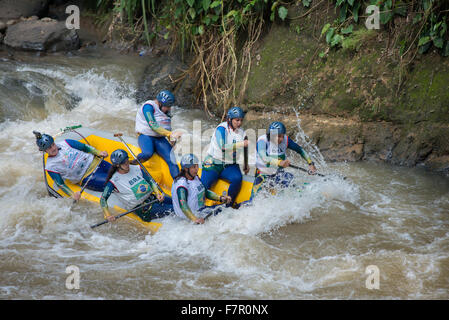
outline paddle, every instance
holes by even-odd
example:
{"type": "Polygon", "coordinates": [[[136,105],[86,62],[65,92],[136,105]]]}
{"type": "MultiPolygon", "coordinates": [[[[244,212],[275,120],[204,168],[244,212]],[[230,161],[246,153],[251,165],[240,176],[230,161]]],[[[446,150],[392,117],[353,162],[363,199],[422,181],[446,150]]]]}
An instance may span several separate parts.
{"type": "Polygon", "coordinates": [[[134,158],[138,163],[142,169],[150,178],[158,187],[159,191],[163,194],[165,194],[161,188],[157,183],[152,177],[147,170],[138,159],[137,157],[131,150],[127,144],[122,137],[123,134],[121,133],[117,133],[113,135],[115,136],[113,137],[118,137],[121,141],[126,147],[129,152],[131,153],[134,158]]]}
{"type": "MultiPolygon", "coordinates": [[[[290,164],[289,167],[291,167],[295,169],[301,170],[301,171],[309,173],[309,170],[307,170],[301,167],[290,164]]],[[[325,177],[327,176],[319,173],[314,173],[317,175],[321,177],[325,177]]],[[[344,181],[347,177],[343,177],[344,181]]]]}
{"type": "MultiPolygon", "coordinates": [[[[152,201],[151,201],[148,203],[144,203],[141,205],[132,209],[129,211],[119,214],[115,216],[114,215],[115,219],[117,219],[144,207],[152,204],[159,200],[156,199],[152,201]]],[[[110,221],[106,219],[105,220],[101,222],[90,226],[92,229],[107,223],[110,221]]]]}
{"type": "MultiPolygon", "coordinates": [[[[207,220],[211,215],[215,213],[215,210],[212,209],[211,212],[208,213],[204,218],[204,220],[207,220]]],[[[222,196],[225,197],[227,196],[227,191],[225,190],[222,192],[222,196]]]]}
{"type": "MultiPolygon", "coordinates": [[[[80,191],[80,198],[81,196],[81,195],[94,175],[95,173],[98,169],[100,164],[101,164],[102,160],[100,160],[100,161],[96,166],[94,170],[93,170],[85,184],[83,186],[81,190],[80,191]]],[[[73,203],[76,203],[77,201],[78,200],[74,200],[73,203]]],[[[101,159],[103,158],[102,156],[101,159]]]]}
{"type": "Polygon", "coordinates": [[[82,127],[82,125],[78,125],[74,126],[68,126],[65,128],[64,129],[60,128],[60,132],[54,135],[54,137],[60,136],[61,135],[67,132],[68,131],[74,131],[74,130],[82,127]]]}
{"type": "MultiPolygon", "coordinates": [[[[244,171],[246,175],[249,171],[248,158],[248,146],[244,147],[244,171]]],[[[244,140],[248,140],[248,138],[249,137],[245,136],[244,140]]]]}

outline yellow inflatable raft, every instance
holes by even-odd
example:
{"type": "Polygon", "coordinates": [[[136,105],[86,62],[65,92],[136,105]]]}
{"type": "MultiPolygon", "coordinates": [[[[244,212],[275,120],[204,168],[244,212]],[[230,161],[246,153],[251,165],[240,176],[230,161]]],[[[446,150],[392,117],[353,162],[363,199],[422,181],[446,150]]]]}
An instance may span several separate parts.
{"type": "MultiPolygon", "coordinates": [[[[112,133],[108,132],[80,126],[67,127],[54,137],[55,142],[62,141],[66,139],[73,139],[90,145],[101,151],[108,151],[108,157],[104,159],[110,163],[110,154],[117,149],[122,149],[128,152],[130,159],[135,158],[129,152],[123,142],[112,133]]],[[[167,163],[155,153],[144,165],[150,174],[162,189],[165,194],[171,196],[171,187],[173,180],[170,174],[167,163]]],[[[236,203],[242,203],[250,199],[254,178],[255,177],[244,175],[241,189],[236,199],[236,203]]],[[[124,217],[138,222],[153,233],[157,232],[162,225],[161,219],[149,222],[144,221],[134,213],[130,213],[124,217]]],[[[45,182],[50,195],[57,197],[68,197],[57,185],[50,176],[44,169],[45,182]]],[[[100,214],[100,201],[101,193],[85,188],[81,198],[93,202],[98,203],[100,214]]],[[[135,137],[126,136],[122,136],[123,139],[134,154],[137,155],[141,152],[135,137]]],[[[109,207],[114,209],[118,213],[126,212],[126,210],[120,206],[120,202],[113,193],[108,201],[109,207]]],[[[228,189],[229,183],[223,180],[220,180],[213,186],[212,191],[221,195],[224,191],[228,189]]],[[[74,192],[81,191],[81,186],[66,181],[66,185],[74,192]]],[[[45,168],[47,158],[47,154],[43,153],[43,167],[45,168]]],[[[205,205],[210,206],[218,203],[208,200],[205,205]]],[[[98,219],[103,218],[99,213],[98,219]]],[[[201,177],[201,168],[199,174],[201,177]]]]}

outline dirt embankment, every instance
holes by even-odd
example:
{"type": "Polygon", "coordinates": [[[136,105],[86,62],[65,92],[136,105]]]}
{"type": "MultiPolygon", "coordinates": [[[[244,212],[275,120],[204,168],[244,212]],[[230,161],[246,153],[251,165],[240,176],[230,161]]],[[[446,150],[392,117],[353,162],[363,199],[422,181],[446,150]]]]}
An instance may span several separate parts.
{"type": "MultiPolygon", "coordinates": [[[[397,165],[410,166],[423,166],[431,170],[445,173],[449,173],[449,158],[448,125],[439,123],[420,123],[411,128],[385,121],[362,121],[341,117],[334,117],[322,114],[303,113],[299,115],[301,129],[319,149],[326,161],[359,161],[363,160],[374,161],[380,161],[397,165]]],[[[269,122],[276,120],[282,121],[286,124],[289,134],[294,135],[298,127],[298,122],[295,114],[282,114],[271,112],[258,112],[248,111],[245,127],[266,128],[269,122]]]]}

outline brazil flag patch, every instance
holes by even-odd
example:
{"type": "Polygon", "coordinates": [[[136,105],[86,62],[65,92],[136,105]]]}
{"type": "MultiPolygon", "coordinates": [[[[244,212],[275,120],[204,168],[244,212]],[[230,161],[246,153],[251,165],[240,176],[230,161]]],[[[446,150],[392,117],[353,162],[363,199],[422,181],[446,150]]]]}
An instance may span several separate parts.
{"type": "Polygon", "coordinates": [[[132,189],[133,192],[137,200],[145,196],[149,191],[150,187],[148,183],[144,180],[139,183],[133,186],[132,189]]]}

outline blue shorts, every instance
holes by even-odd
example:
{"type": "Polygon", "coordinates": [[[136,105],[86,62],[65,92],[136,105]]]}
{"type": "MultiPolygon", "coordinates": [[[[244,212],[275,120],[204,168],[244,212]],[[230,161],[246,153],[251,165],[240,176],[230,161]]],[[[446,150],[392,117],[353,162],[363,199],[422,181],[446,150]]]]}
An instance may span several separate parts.
{"type": "MultiPolygon", "coordinates": [[[[111,167],[111,164],[106,161],[102,160],[99,165],[92,178],[87,185],[86,188],[90,190],[101,192],[103,192],[104,189],[107,182],[106,180],[107,178],[108,172],[111,167]]],[[[92,173],[82,180],[81,185],[84,186],[86,182],[92,174],[92,173]]]]}
{"type": "Polygon", "coordinates": [[[176,162],[176,157],[172,151],[172,147],[165,137],[154,137],[140,134],[138,138],[138,144],[142,151],[137,157],[139,161],[144,162],[151,158],[155,152],[164,159],[168,166],[173,179],[179,174],[179,168],[176,162]]]}
{"type": "Polygon", "coordinates": [[[201,177],[201,181],[206,189],[209,190],[215,184],[218,179],[222,179],[229,182],[230,184],[227,195],[232,198],[231,205],[233,204],[241,188],[243,177],[240,168],[238,164],[234,164],[221,166],[214,166],[208,169],[203,163],[203,167],[201,177]]]}

